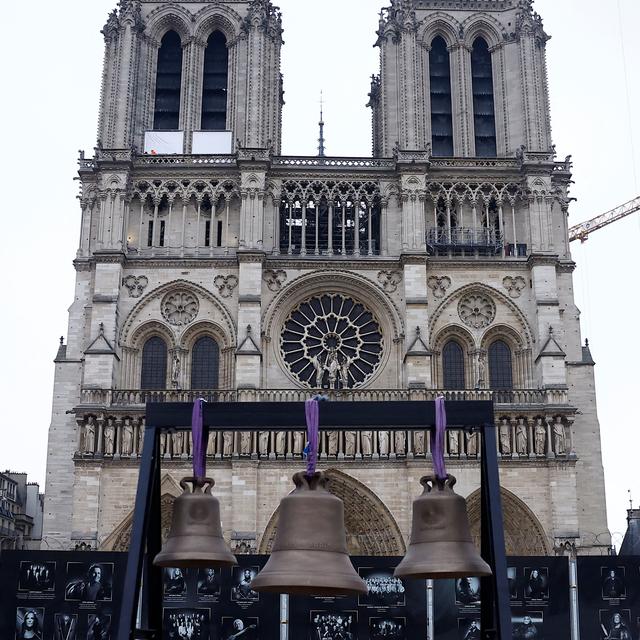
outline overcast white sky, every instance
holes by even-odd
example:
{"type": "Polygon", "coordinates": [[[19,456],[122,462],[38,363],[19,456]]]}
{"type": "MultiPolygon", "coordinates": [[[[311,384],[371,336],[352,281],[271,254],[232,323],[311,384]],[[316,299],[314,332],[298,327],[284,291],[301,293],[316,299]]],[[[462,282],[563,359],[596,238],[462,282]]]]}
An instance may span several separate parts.
{"type": "MultiPolygon", "coordinates": [[[[0,328],[2,339],[0,468],[27,471],[31,480],[44,482],[55,353],[59,336],[67,334],[67,309],[73,299],[74,273],[71,263],[78,244],[80,212],[75,199],[79,188],[75,182],[77,149],[86,149],[89,156],[95,143],[103,44],[99,31],[117,0],[36,0],[28,5],[7,2],[3,8],[3,36],[0,40],[0,61],[3,84],[0,119],[4,124],[1,164],[5,187],[2,228],[4,237],[0,260],[4,292],[0,328]]],[[[551,36],[548,52],[554,138],[560,158],[573,153],[575,186],[571,194],[579,199],[571,208],[571,224],[588,219],[640,194],[636,173],[640,173],[640,79],[640,43],[635,30],[640,21],[640,1],[620,0],[621,21],[616,0],[537,0],[536,5],[551,36]],[[626,56],[632,126],[630,122],[623,67],[626,56]]],[[[638,214],[595,234],[584,246],[574,246],[576,292],[582,315],[583,336],[589,337],[596,366],[598,401],[603,441],[610,526],[618,543],[626,526],[627,490],[632,488],[637,506],[640,502],[638,415],[640,344],[638,337],[640,218],[638,214]]],[[[372,48],[381,0],[280,0],[285,22],[283,69],[285,77],[284,154],[315,154],[319,92],[324,89],[327,151],[330,155],[369,155],[371,144],[370,116],[366,106],[370,75],[377,71],[377,50],[372,48]]]]}

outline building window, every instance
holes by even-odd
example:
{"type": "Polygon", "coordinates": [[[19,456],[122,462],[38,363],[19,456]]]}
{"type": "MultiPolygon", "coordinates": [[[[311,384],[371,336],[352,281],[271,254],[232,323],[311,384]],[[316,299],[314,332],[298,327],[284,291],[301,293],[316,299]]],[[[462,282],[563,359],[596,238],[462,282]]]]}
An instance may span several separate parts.
{"type": "Polygon", "coordinates": [[[199,390],[209,390],[218,388],[219,370],[219,348],[217,342],[209,337],[205,336],[197,340],[194,345],[192,352],[191,375],[191,388],[199,390]]]}
{"type": "Polygon", "coordinates": [[[204,58],[203,85],[201,130],[226,130],[228,70],[228,53],[226,37],[220,32],[216,31],[209,36],[204,58]]]}
{"type": "Polygon", "coordinates": [[[432,141],[432,151],[434,156],[454,156],[453,144],[452,106],[450,58],[446,43],[442,37],[438,36],[433,40],[429,55],[432,141]]]}
{"type": "Polygon", "coordinates": [[[489,346],[489,367],[490,389],[513,389],[513,378],[512,355],[510,347],[503,340],[498,340],[489,346]]]}
{"type": "Polygon", "coordinates": [[[143,348],[142,355],[141,389],[146,390],[161,390],[166,388],[167,360],[167,349],[166,344],[162,338],[155,336],[146,341],[143,348]]]}
{"type": "Polygon", "coordinates": [[[471,55],[473,99],[476,157],[495,157],[497,153],[494,97],[492,63],[492,57],[487,43],[483,38],[479,38],[474,41],[471,55]]]}
{"type": "Polygon", "coordinates": [[[466,389],[465,378],[465,372],[464,353],[462,348],[458,342],[454,341],[450,341],[444,346],[443,353],[443,383],[445,389],[466,389]]]}
{"type": "Polygon", "coordinates": [[[179,35],[173,31],[169,31],[163,38],[158,52],[154,117],[154,130],[179,130],[182,76],[182,45],[179,35]]]}

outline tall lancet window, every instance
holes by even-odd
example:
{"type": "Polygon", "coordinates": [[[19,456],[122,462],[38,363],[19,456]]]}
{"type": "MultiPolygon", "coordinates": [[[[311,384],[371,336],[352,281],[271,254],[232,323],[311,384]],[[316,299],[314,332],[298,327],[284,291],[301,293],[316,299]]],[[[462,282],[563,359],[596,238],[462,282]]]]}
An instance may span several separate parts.
{"type": "Polygon", "coordinates": [[[215,31],[210,35],[205,52],[204,63],[201,130],[225,130],[226,126],[227,106],[228,61],[227,41],[225,37],[220,31],[215,31]]]}
{"type": "Polygon", "coordinates": [[[146,390],[160,390],[166,388],[167,365],[167,346],[163,339],[157,336],[154,336],[147,340],[143,346],[142,355],[141,389],[146,390]]]}
{"type": "Polygon", "coordinates": [[[497,153],[492,62],[492,58],[487,42],[481,37],[476,39],[473,45],[471,57],[475,136],[476,157],[495,157],[497,153]]]}
{"type": "Polygon", "coordinates": [[[168,31],[163,38],[158,53],[154,118],[154,130],[179,130],[182,77],[182,44],[179,35],[173,31],[168,31]]]}
{"type": "Polygon", "coordinates": [[[453,136],[450,58],[446,43],[442,37],[438,36],[433,40],[429,54],[432,144],[432,151],[434,156],[453,156],[453,136]]]}

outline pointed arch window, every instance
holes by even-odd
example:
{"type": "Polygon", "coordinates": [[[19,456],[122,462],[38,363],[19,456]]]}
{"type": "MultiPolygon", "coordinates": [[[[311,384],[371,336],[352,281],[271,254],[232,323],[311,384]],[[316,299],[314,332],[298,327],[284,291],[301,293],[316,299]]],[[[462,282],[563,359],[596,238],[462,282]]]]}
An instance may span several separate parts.
{"type": "Polygon", "coordinates": [[[453,143],[452,103],[450,58],[446,43],[441,36],[437,36],[432,42],[429,54],[430,78],[431,119],[432,139],[432,151],[434,156],[454,156],[453,143]]]}
{"type": "Polygon", "coordinates": [[[445,389],[466,389],[465,378],[464,350],[458,342],[451,340],[445,344],[443,351],[443,385],[445,389]]]}
{"type": "Polygon", "coordinates": [[[157,335],[148,339],[143,346],[142,357],[141,390],[161,390],[166,388],[167,364],[167,347],[165,341],[157,335]]]}
{"type": "Polygon", "coordinates": [[[491,389],[513,389],[513,375],[512,352],[510,347],[503,340],[497,340],[490,345],[488,354],[490,386],[491,389]]]}
{"type": "Polygon", "coordinates": [[[213,390],[218,388],[219,374],[219,347],[216,341],[210,337],[205,336],[198,339],[195,343],[192,350],[191,375],[191,388],[199,390],[213,390]]]}
{"type": "Polygon", "coordinates": [[[225,130],[227,117],[228,60],[227,38],[219,31],[214,31],[209,37],[204,57],[201,130],[225,130]]]}
{"type": "Polygon", "coordinates": [[[154,115],[154,130],[179,130],[182,80],[182,62],[183,54],[180,36],[174,31],[168,31],[162,39],[158,53],[154,115]]]}
{"type": "Polygon", "coordinates": [[[494,96],[493,81],[492,58],[487,42],[481,37],[476,39],[473,45],[471,56],[473,101],[476,155],[478,157],[495,157],[497,153],[494,96]]]}

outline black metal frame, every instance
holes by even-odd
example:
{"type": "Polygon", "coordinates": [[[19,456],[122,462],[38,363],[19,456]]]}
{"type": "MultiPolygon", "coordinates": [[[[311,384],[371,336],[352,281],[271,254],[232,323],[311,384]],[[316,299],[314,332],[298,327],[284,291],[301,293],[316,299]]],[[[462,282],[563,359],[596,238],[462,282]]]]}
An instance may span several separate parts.
{"type": "MultiPolygon", "coordinates": [[[[149,403],[146,407],[146,426],[123,594],[123,600],[116,640],[160,639],[162,634],[162,570],[154,567],[151,561],[161,549],[160,468],[159,434],[163,430],[189,430],[193,406],[189,403],[149,403]],[[139,625],[138,620],[138,604],[141,604],[139,625]]],[[[482,432],[481,445],[481,503],[482,513],[481,536],[482,555],[492,568],[493,575],[482,579],[481,621],[483,640],[512,640],[512,629],[500,490],[496,435],[493,401],[452,401],[446,403],[448,427],[482,432]]],[[[320,402],[320,428],[342,431],[382,429],[388,431],[433,429],[435,422],[435,401],[349,402],[320,402]]],[[[205,430],[246,431],[270,430],[303,430],[305,423],[304,402],[249,402],[245,403],[216,403],[204,405],[203,418],[205,430]]]]}

